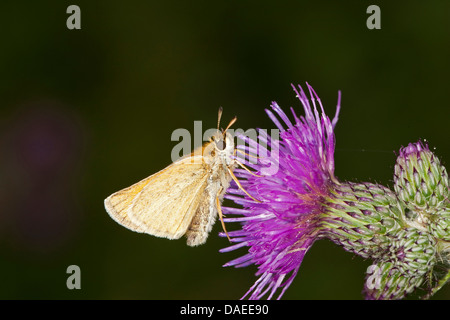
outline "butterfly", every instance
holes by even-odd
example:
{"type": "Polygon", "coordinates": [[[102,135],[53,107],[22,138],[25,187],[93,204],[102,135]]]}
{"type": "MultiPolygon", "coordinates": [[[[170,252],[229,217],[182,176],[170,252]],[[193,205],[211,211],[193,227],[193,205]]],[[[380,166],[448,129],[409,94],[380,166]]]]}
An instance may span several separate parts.
{"type": "Polygon", "coordinates": [[[220,107],[217,132],[203,145],[193,151],[190,155],[180,158],[164,169],[136,183],[129,187],[114,193],[104,200],[105,207],[111,218],[123,226],[134,231],[170,239],[178,239],[185,235],[189,246],[197,246],[205,243],[218,215],[227,236],[221,208],[223,197],[233,179],[244,192],[251,197],[242,187],[233,172],[237,165],[244,166],[234,157],[235,147],[233,136],[227,131],[235,122],[238,118],[234,117],[224,131],[219,130],[220,119],[222,114],[222,109],[220,107]]]}

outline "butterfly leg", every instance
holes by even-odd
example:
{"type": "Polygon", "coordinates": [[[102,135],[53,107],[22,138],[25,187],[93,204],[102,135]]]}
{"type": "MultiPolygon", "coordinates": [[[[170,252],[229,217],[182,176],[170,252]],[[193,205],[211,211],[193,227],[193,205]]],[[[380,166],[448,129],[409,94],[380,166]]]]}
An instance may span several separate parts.
{"type": "Polygon", "coordinates": [[[229,168],[227,168],[232,178],[241,190],[250,197],[250,198],[259,203],[261,203],[262,202],[256,199],[247,192],[240,183],[236,176],[234,175],[233,171],[229,168]]]}
{"type": "Polygon", "coordinates": [[[220,222],[221,220],[222,227],[229,241],[231,242],[231,240],[227,232],[224,221],[223,220],[223,213],[222,213],[220,201],[219,197],[222,191],[223,191],[223,187],[220,187],[219,191],[216,197],[216,203],[217,211],[219,216],[220,222]]]}
{"type": "Polygon", "coordinates": [[[251,157],[257,159],[261,159],[261,157],[252,155],[240,149],[235,148],[234,157],[236,154],[236,152],[240,152],[240,153],[245,155],[249,157],[251,157]]]}
{"type": "MultiPolygon", "coordinates": [[[[233,160],[241,167],[254,176],[259,177],[263,177],[256,174],[250,170],[242,163],[236,159],[233,160]]],[[[238,151],[246,155],[251,156],[251,155],[244,152],[243,151],[236,148],[234,150],[234,154],[235,158],[236,156],[237,151],[238,151]]],[[[258,158],[260,157],[255,157],[258,158]]]]}

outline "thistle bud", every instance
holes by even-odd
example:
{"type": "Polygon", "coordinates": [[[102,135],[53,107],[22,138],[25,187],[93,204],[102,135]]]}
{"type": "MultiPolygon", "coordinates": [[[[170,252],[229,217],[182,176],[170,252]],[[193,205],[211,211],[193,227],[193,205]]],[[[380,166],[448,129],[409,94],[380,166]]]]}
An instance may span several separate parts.
{"type": "Polygon", "coordinates": [[[376,260],[374,264],[368,268],[365,285],[366,299],[401,299],[421,285],[427,274],[434,266],[436,262],[435,247],[435,241],[427,232],[421,232],[414,228],[400,230],[392,235],[392,240],[389,245],[389,249],[384,252],[383,256],[376,260]]]}
{"type": "Polygon", "coordinates": [[[395,166],[394,183],[394,188],[400,200],[404,203],[406,210],[405,215],[409,224],[423,230],[427,230],[438,239],[450,241],[450,222],[449,181],[448,175],[445,167],[441,165],[439,159],[429,150],[428,146],[419,141],[414,144],[410,144],[406,147],[401,149],[395,166]]]}
{"type": "Polygon", "coordinates": [[[429,150],[428,146],[419,141],[415,144],[411,143],[406,147],[401,149],[395,166],[394,181],[394,188],[397,194],[409,210],[413,211],[413,216],[407,217],[411,219],[416,219],[418,211],[424,211],[436,208],[442,205],[448,199],[449,193],[449,186],[448,175],[445,168],[440,163],[439,159],[429,150]]]}

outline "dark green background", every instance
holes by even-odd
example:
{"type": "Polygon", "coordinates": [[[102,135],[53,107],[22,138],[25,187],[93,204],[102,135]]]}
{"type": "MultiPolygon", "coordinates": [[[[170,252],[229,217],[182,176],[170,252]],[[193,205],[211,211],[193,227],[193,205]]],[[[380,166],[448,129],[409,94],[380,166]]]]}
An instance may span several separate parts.
{"type": "MultiPolygon", "coordinates": [[[[0,131],[0,299],[238,299],[256,280],[254,267],[239,269],[221,267],[224,263],[243,254],[245,250],[222,254],[217,251],[228,245],[227,240],[217,236],[221,224],[216,224],[206,245],[196,248],[186,247],[185,240],[171,241],[131,232],[112,221],[104,210],[103,198],[163,168],[171,162],[170,155],[175,143],[170,138],[174,129],[185,128],[193,132],[193,120],[202,120],[204,128],[215,128],[219,105],[224,108],[224,123],[237,114],[236,128],[276,128],[263,111],[275,99],[286,111],[291,105],[300,110],[290,85],[310,83],[320,96],[330,117],[334,115],[338,90],[342,90],[342,109],[337,127],[336,176],[342,180],[379,182],[391,186],[396,150],[423,137],[448,167],[450,152],[448,137],[450,89],[450,3],[442,1],[412,1],[397,3],[358,1],[74,1],[2,1],[0,5],[0,131]],[[72,3],[81,7],[81,30],[68,30],[66,9],[72,3]],[[372,3],[381,7],[381,30],[368,30],[366,9],[372,3]],[[81,268],[81,290],[68,290],[66,268],[73,263],[81,268]]],[[[348,253],[324,239],[316,243],[308,253],[297,277],[285,295],[284,299],[360,299],[366,270],[370,263],[348,253]]],[[[450,289],[447,285],[435,298],[450,299],[450,289]]]]}

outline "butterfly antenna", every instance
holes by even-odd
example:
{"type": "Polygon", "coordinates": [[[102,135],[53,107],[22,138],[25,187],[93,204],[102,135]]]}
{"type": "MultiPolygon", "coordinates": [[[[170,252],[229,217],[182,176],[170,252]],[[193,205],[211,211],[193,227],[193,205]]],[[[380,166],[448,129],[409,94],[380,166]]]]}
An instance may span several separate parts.
{"type": "Polygon", "coordinates": [[[237,117],[235,116],[230,122],[226,128],[223,132],[223,136],[225,136],[226,131],[237,121],[237,117]]]}
{"type": "Polygon", "coordinates": [[[217,130],[221,129],[220,128],[220,122],[223,111],[223,108],[221,107],[219,107],[218,115],[217,130]]]}

